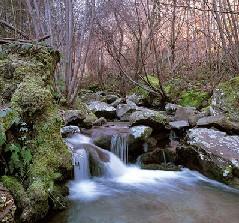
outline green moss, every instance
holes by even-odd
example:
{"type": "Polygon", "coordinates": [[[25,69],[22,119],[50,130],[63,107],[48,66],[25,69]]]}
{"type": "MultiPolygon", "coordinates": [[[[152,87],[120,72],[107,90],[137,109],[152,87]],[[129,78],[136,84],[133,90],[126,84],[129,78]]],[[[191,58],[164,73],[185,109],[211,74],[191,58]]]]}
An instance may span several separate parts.
{"type": "Polygon", "coordinates": [[[39,78],[33,77],[28,77],[30,78],[25,78],[13,95],[11,102],[12,103],[12,107],[20,113],[26,113],[30,115],[30,116],[34,115],[37,111],[41,111],[48,107],[49,106],[51,101],[52,101],[52,95],[50,91],[46,88],[44,88],[44,83],[41,79],[39,76],[39,78]]]}
{"type": "Polygon", "coordinates": [[[214,106],[225,113],[231,119],[238,121],[239,119],[239,114],[238,110],[239,102],[239,90],[238,92],[239,86],[239,77],[236,77],[226,82],[219,84],[214,97],[215,105],[213,103],[213,107],[214,106]]]}
{"type": "Polygon", "coordinates": [[[60,170],[65,170],[63,169],[70,170],[71,168],[71,155],[67,147],[64,143],[61,137],[60,133],[60,129],[62,126],[62,119],[58,113],[57,108],[52,108],[47,111],[41,119],[36,121],[35,125],[36,137],[34,141],[36,149],[33,154],[33,164],[30,169],[30,173],[32,177],[39,178],[48,184],[57,179],[61,178],[60,170]]]}
{"type": "Polygon", "coordinates": [[[0,110],[0,123],[1,123],[3,128],[6,130],[8,130],[14,123],[17,124],[19,123],[20,119],[18,113],[14,110],[10,108],[8,108],[0,110]]]}
{"type": "Polygon", "coordinates": [[[144,77],[144,81],[146,81],[147,82],[155,88],[158,88],[159,87],[159,83],[160,83],[158,78],[153,75],[146,75],[148,76],[144,77]]]}
{"type": "Polygon", "coordinates": [[[5,130],[1,124],[0,125],[0,149],[1,147],[6,141],[6,139],[5,130]]]}
{"type": "Polygon", "coordinates": [[[167,116],[164,116],[166,115],[159,112],[158,111],[154,117],[154,120],[158,123],[160,123],[164,125],[168,124],[169,121],[168,120],[167,116]]]}
{"type": "Polygon", "coordinates": [[[23,186],[15,177],[7,176],[2,176],[1,179],[1,181],[6,188],[10,191],[13,196],[15,201],[18,208],[23,209],[30,204],[30,201],[28,196],[23,186]]]}
{"type": "Polygon", "coordinates": [[[186,106],[199,108],[204,107],[208,105],[208,100],[210,96],[209,95],[207,92],[205,92],[198,90],[193,90],[189,91],[184,91],[181,95],[179,100],[179,104],[183,106],[186,106]]]}

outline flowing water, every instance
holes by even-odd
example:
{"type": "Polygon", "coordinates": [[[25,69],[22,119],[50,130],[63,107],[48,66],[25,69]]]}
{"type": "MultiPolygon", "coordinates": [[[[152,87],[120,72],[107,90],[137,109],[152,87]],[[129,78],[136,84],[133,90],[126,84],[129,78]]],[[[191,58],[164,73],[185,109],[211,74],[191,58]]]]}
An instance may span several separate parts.
{"type": "Polygon", "coordinates": [[[111,141],[111,149],[110,147],[111,152],[118,156],[124,163],[128,163],[128,134],[124,134],[120,133],[112,136],[111,141]]]}
{"type": "Polygon", "coordinates": [[[106,167],[107,171],[105,176],[96,178],[75,180],[69,183],[71,206],[66,210],[46,220],[50,223],[239,223],[239,192],[215,181],[210,180],[198,173],[187,169],[180,171],[170,171],[142,170],[135,166],[127,166],[122,162],[114,154],[110,153],[110,162],[106,163],[106,167]]]}

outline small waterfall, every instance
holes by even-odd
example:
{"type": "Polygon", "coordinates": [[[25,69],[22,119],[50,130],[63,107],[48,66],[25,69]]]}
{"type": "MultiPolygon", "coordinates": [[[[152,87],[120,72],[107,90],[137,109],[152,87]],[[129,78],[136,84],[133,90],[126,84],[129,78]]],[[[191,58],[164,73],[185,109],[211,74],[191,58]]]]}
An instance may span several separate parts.
{"type": "Polygon", "coordinates": [[[104,175],[107,177],[118,177],[124,174],[126,174],[125,173],[127,169],[126,165],[114,154],[108,151],[107,152],[109,153],[110,157],[110,162],[105,163],[105,171],[104,175]]]}
{"type": "Polygon", "coordinates": [[[111,139],[111,152],[112,152],[117,156],[125,163],[129,162],[128,161],[128,135],[126,134],[115,134],[117,135],[113,135],[111,139]]]}
{"type": "Polygon", "coordinates": [[[73,153],[72,162],[73,162],[74,170],[74,177],[76,181],[84,180],[89,179],[90,175],[89,166],[89,159],[88,154],[85,149],[78,149],[77,151],[73,153]]]}

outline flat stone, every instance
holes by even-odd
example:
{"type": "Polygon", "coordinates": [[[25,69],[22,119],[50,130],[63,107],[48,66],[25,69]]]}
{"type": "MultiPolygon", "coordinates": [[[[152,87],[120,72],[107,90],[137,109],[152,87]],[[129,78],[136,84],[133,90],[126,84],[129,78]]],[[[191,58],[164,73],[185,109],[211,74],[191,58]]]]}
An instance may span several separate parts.
{"type": "Polygon", "coordinates": [[[183,120],[179,121],[169,122],[169,126],[173,129],[181,129],[189,127],[189,122],[186,120],[183,120]]]}
{"type": "Polygon", "coordinates": [[[103,117],[107,119],[114,119],[116,116],[116,108],[113,107],[113,106],[106,104],[108,103],[97,101],[92,101],[94,102],[90,102],[90,104],[88,106],[90,110],[94,113],[95,113],[96,116],[100,118],[101,117],[103,117]]]}

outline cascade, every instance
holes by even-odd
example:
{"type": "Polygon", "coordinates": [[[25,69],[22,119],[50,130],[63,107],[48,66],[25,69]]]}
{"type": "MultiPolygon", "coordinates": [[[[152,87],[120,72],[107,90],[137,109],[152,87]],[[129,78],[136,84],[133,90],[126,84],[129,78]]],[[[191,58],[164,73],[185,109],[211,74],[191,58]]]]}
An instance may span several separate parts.
{"type": "Polygon", "coordinates": [[[128,135],[126,134],[115,134],[117,135],[113,135],[111,139],[111,149],[110,147],[111,152],[115,154],[117,156],[125,163],[129,162],[128,161],[128,135]]]}
{"type": "Polygon", "coordinates": [[[89,166],[89,159],[88,154],[85,149],[78,149],[77,151],[73,153],[72,162],[73,162],[74,170],[74,177],[76,181],[89,179],[90,175],[89,166]]]}

